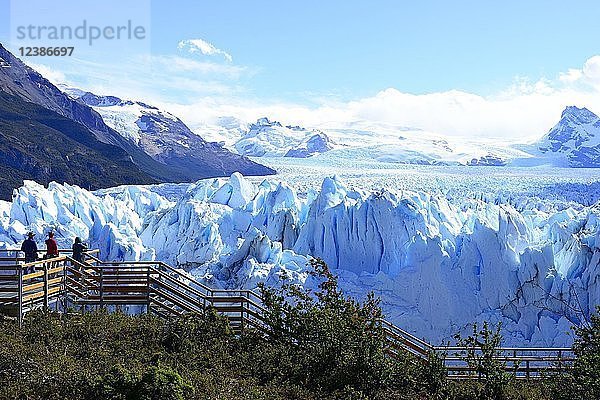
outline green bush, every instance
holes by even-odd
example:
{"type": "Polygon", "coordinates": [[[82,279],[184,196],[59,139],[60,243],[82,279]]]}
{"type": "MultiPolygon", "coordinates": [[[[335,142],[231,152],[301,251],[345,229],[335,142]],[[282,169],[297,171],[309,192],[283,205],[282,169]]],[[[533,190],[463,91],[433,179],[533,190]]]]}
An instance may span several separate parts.
{"type": "Polygon", "coordinates": [[[392,381],[394,361],[385,355],[387,344],[384,330],[381,325],[382,314],[378,301],[371,293],[363,304],[343,295],[337,284],[337,279],[332,275],[323,261],[314,258],[311,262],[315,278],[321,280],[315,293],[298,286],[285,283],[278,289],[260,286],[265,308],[267,339],[263,342],[251,338],[250,343],[257,344],[262,348],[249,348],[248,351],[258,356],[255,374],[263,381],[280,380],[300,385],[325,393],[354,390],[367,394],[372,394],[384,387],[396,384],[392,381]]]}
{"type": "Polygon", "coordinates": [[[506,372],[506,363],[500,360],[501,353],[498,350],[502,341],[502,337],[500,333],[501,328],[500,323],[492,330],[486,321],[480,329],[477,324],[473,324],[473,333],[469,336],[462,338],[459,334],[455,335],[457,345],[468,349],[465,354],[456,354],[466,362],[469,367],[475,371],[477,381],[482,382],[482,385],[477,385],[477,398],[484,400],[501,400],[507,398],[505,391],[513,377],[513,376],[506,372]]]}
{"type": "Polygon", "coordinates": [[[575,387],[575,391],[580,398],[600,399],[600,306],[598,306],[595,314],[591,316],[591,320],[589,324],[575,329],[577,337],[574,342],[573,349],[576,356],[572,373],[575,387]]]}
{"type": "Polygon", "coordinates": [[[594,315],[590,326],[578,329],[574,350],[578,357],[571,371],[542,380],[518,382],[506,375],[503,364],[495,358],[501,339],[498,329],[475,326],[471,336],[459,339],[457,344],[481,349],[464,355],[467,362],[477,370],[479,379],[455,382],[446,378],[443,354],[432,352],[426,361],[399,349],[390,347],[380,322],[382,315],[378,300],[370,294],[363,303],[347,297],[339,289],[336,279],[321,260],[313,260],[314,277],[320,284],[314,293],[285,282],[280,289],[263,287],[265,321],[264,326],[238,334],[231,331],[227,319],[213,310],[166,320],[148,315],[131,316],[118,313],[97,312],[60,314],[37,312],[29,313],[21,328],[12,320],[0,320],[0,399],[55,400],[203,399],[226,400],[294,399],[303,400],[474,399],[599,399],[600,365],[600,316],[594,315]]]}
{"type": "Polygon", "coordinates": [[[115,400],[182,400],[193,392],[193,388],[183,380],[179,374],[169,368],[162,368],[151,366],[146,368],[144,372],[140,374],[133,371],[129,371],[120,366],[115,366],[111,371],[104,376],[95,384],[96,398],[115,400]]]}

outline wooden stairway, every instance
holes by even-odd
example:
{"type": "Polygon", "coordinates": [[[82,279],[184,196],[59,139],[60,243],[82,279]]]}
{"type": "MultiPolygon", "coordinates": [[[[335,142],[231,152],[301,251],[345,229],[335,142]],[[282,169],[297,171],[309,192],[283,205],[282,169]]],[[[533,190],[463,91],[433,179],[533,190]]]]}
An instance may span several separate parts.
{"type": "MultiPolygon", "coordinates": [[[[21,323],[28,311],[38,308],[54,309],[60,312],[71,307],[87,310],[101,308],[109,310],[121,310],[132,313],[148,312],[164,318],[190,313],[198,313],[210,307],[227,317],[235,333],[249,327],[264,330],[264,310],[261,297],[253,291],[213,289],[196,280],[190,275],[159,261],[104,262],[97,258],[98,250],[87,252],[87,262],[80,263],[71,258],[69,250],[63,250],[60,257],[24,264],[16,250],[5,251],[0,258],[0,313],[15,318],[21,323]],[[35,272],[25,273],[33,268],[35,272]]],[[[459,347],[436,347],[382,319],[381,324],[386,333],[389,354],[394,357],[404,350],[427,362],[432,354],[442,355],[450,378],[477,378],[478,371],[464,360],[469,349],[480,355],[482,350],[459,347]]],[[[538,377],[544,372],[558,371],[573,361],[573,354],[570,348],[499,348],[496,358],[506,364],[506,369],[520,379],[538,377]]]]}

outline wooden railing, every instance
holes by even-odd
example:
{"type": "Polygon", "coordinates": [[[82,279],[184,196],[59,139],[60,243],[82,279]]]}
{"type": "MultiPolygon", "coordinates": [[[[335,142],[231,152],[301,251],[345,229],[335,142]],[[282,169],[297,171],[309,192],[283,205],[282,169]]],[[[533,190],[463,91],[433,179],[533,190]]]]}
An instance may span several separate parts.
{"type": "MultiPolygon", "coordinates": [[[[545,373],[558,373],[564,370],[574,362],[574,355],[572,349],[568,348],[528,348],[502,347],[496,349],[493,359],[500,362],[504,367],[505,371],[509,372],[519,378],[525,378],[527,379],[541,376],[545,373]]],[[[479,358],[483,356],[481,349],[470,349],[463,347],[435,347],[436,352],[445,354],[445,365],[450,377],[458,379],[464,379],[481,378],[482,371],[478,371],[476,367],[469,364],[466,360],[467,352],[471,351],[475,353],[475,357],[479,358]]]]}
{"type": "MultiPolygon", "coordinates": [[[[0,257],[0,312],[9,315],[14,315],[21,324],[24,315],[32,309],[41,307],[48,308],[54,306],[58,309],[58,301],[62,299],[68,288],[66,284],[68,266],[74,260],[68,255],[73,253],[69,250],[64,249],[60,251],[65,255],[46,260],[42,259],[34,262],[23,263],[24,258],[19,256],[20,250],[0,250],[0,254],[4,255],[12,253],[17,254],[13,257],[8,256],[0,257]]],[[[90,255],[97,254],[99,250],[91,250],[90,255]]]]}
{"type": "MultiPolygon", "coordinates": [[[[258,294],[250,290],[227,290],[210,288],[184,272],[159,261],[104,262],[97,258],[98,250],[87,252],[87,261],[83,263],[74,260],[66,249],[61,257],[24,264],[14,258],[12,265],[1,264],[0,269],[0,312],[14,316],[21,323],[25,314],[35,308],[54,308],[58,311],[63,311],[70,307],[77,307],[83,310],[98,308],[136,313],[145,312],[168,318],[188,313],[198,313],[210,307],[227,317],[234,331],[239,332],[244,329],[251,328],[267,332],[262,299],[258,294]],[[33,268],[35,272],[25,273],[33,268]]],[[[467,353],[470,349],[463,347],[436,347],[385,320],[381,320],[381,326],[385,332],[388,344],[387,353],[396,358],[403,352],[408,352],[426,363],[434,353],[443,359],[449,377],[457,379],[472,379],[481,377],[481,371],[467,361],[467,353]]],[[[572,363],[574,356],[570,348],[499,348],[493,357],[504,365],[505,370],[520,378],[532,378],[541,376],[545,372],[560,371],[572,363]]],[[[475,349],[475,356],[480,357],[481,349],[475,349]]]]}

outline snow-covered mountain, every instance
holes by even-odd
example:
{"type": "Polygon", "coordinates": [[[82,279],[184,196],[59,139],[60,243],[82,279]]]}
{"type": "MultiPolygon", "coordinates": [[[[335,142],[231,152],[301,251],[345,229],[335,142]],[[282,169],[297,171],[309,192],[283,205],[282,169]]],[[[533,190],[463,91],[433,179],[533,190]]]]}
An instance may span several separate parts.
{"type": "Polygon", "coordinates": [[[102,257],[110,259],[161,259],[188,269],[212,286],[255,288],[258,282],[277,283],[280,273],[309,287],[313,284],[305,265],[309,256],[322,257],[339,274],[342,289],[358,298],[371,291],[382,298],[382,305],[387,316],[402,327],[435,343],[450,338],[453,333],[468,330],[468,324],[477,321],[502,322],[507,344],[564,345],[569,343],[568,328],[589,316],[595,305],[600,303],[600,212],[599,205],[556,208],[537,202],[514,205],[479,196],[460,200],[422,192],[388,190],[373,192],[351,189],[335,178],[325,178],[319,191],[300,194],[288,184],[266,181],[256,185],[236,173],[228,179],[203,180],[192,186],[175,202],[169,201],[155,191],[138,187],[119,187],[94,194],[75,187],[52,184],[48,189],[29,181],[17,191],[12,203],[0,203],[0,243],[14,248],[28,229],[37,232],[40,239],[48,229],[54,229],[61,245],[69,244],[75,235],[102,249],[102,257]]]}
{"type": "Polygon", "coordinates": [[[0,70],[0,172],[0,199],[10,199],[14,188],[19,187],[24,180],[34,180],[46,184],[52,181],[69,182],[88,188],[98,188],[124,184],[139,184],[156,182],[161,179],[177,177],[144,153],[128,145],[118,133],[108,127],[97,113],[90,108],[71,99],[40,74],[23,63],[0,44],[0,57],[3,61],[0,70]]]}
{"type": "Polygon", "coordinates": [[[235,144],[248,130],[250,124],[241,120],[233,116],[222,116],[217,118],[214,123],[199,123],[190,127],[193,131],[209,141],[218,142],[233,151],[235,151],[235,144]]]}
{"type": "Polygon", "coordinates": [[[192,132],[183,121],[170,113],[148,104],[138,101],[123,100],[115,96],[102,96],[72,88],[62,86],[62,90],[81,103],[91,107],[100,114],[104,122],[129,142],[135,145],[155,160],[165,165],[173,166],[189,179],[196,179],[207,177],[228,175],[236,171],[244,172],[249,175],[265,175],[274,174],[273,170],[253,162],[242,156],[232,153],[218,143],[208,142],[198,135],[192,132]]]}
{"type": "MultiPolygon", "coordinates": [[[[189,131],[181,121],[160,116],[149,112],[150,108],[141,103],[135,103],[139,106],[146,108],[140,122],[145,133],[139,143],[134,143],[129,136],[117,131],[104,120],[97,110],[120,106],[115,103],[121,99],[114,97],[101,97],[80,91],[73,91],[70,96],[63,92],[40,74],[29,67],[7,50],[0,43],[0,56],[10,67],[0,69],[0,92],[17,97],[22,101],[36,104],[61,116],[80,124],[94,136],[93,140],[101,142],[104,153],[112,153],[121,162],[122,168],[112,168],[112,174],[124,176],[117,183],[179,182],[192,181],[206,177],[227,176],[237,170],[248,175],[269,175],[276,171],[231,152],[216,143],[209,143],[189,131]]],[[[53,129],[65,129],[67,136],[74,133],[72,128],[60,127],[54,122],[53,129]]],[[[21,170],[17,180],[30,179],[39,179],[34,175],[23,175],[21,170]]],[[[86,135],[76,135],[84,146],[90,143],[86,135]]],[[[82,182],[66,179],[59,174],[54,174],[54,179],[70,182],[82,182]]],[[[122,109],[130,115],[140,110],[125,110],[126,105],[122,104],[122,109]]],[[[64,169],[64,166],[52,165],[40,168],[64,169]]],[[[2,160],[0,168],[13,166],[2,160]]],[[[132,132],[137,132],[139,128],[134,124],[132,132]]],[[[27,165],[20,160],[18,167],[27,165]]],[[[57,144],[62,141],[57,136],[57,144]]]]}
{"type": "Polygon", "coordinates": [[[449,137],[415,128],[378,123],[370,123],[363,121],[351,121],[346,123],[326,124],[313,128],[308,128],[281,124],[264,117],[246,126],[235,118],[229,117],[214,124],[199,125],[195,131],[210,136],[212,140],[219,141],[237,153],[255,157],[299,157],[303,158],[316,156],[325,163],[330,159],[356,159],[405,164],[460,165],[506,165],[511,159],[530,155],[499,141],[495,142],[449,137]]]}
{"type": "Polygon", "coordinates": [[[272,121],[265,117],[257,120],[255,124],[250,124],[249,128],[234,145],[237,152],[244,155],[259,157],[263,156],[272,157],[276,157],[280,156],[305,158],[331,150],[333,146],[328,136],[323,132],[316,130],[311,130],[298,126],[283,126],[280,122],[272,121]]]}
{"type": "Polygon", "coordinates": [[[343,159],[370,160],[380,162],[405,164],[511,166],[522,167],[546,165],[565,167],[600,167],[600,118],[587,109],[570,106],[563,111],[560,121],[542,138],[534,144],[514,144],[502,140],[450,137],[416,128],[363,121],[349,121],[345,123],[323,124],[311,129],[295,126],[284,126],[267,118],[262,118],[245,128],[239,120],[227,118],[223,124],[219,122],[212,128],[208,125],[202,128],[213,135],[214,140],[221,141],[234,151],[246,155],[258,157],[303,157],[319,155],[319,160],[343,159]]]}
{"type": "Polygon", "coordinates": [[[560,120],[536,145],[542,158],[550,158],[555,165],[566,165],[570,167],[588,167],[595,168],[600,167],[600,118],[595,114],[585,108],[578,108],[574,106],[569,106],[563,112],[560,120]]]}

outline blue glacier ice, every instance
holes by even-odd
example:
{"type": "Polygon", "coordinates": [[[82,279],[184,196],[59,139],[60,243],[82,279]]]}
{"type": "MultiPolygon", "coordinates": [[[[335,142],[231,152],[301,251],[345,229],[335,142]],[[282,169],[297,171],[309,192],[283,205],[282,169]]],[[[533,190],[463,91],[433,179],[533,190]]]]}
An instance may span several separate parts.
{"type": "Polygon", "coordinates": [[[92,246],[100,248],[104,259],[159,259],[190,271],[210,285],[231,288],[255,288],[259,282],[277,285],[282,277],[309,286],[313,285],[306,268],[309,257],[322,257],[340,277],[341,285],[347,293],[360,297],[371,291],[380,297],[387,317],[400,326],[434,343],[440,343],[459,331],[467,332],[470,323],[481,321],[502,322],[506,344],[565,345],[570,343],[569,328],[589,317],[595,305],[600,304],[600,204],[573,206],[569,203],[551,204],[542,201],[506,202],[484,196],[449,197],[439,193],[390,189],[375,191],[351,187],[335,177],[322,179],[319,190],[300,191],[288,184],[271,180],[253,182],[236,173],[229,178],[203,180],[189,186],[173,201],[165,198],[157,188],[128,186],[92,193],[78,187],[53,183],[47,188],[30,181],[16,191],[12,202],[0,204],[0,246],[13,247],[19,243],[27,230],[34,230],[41,241],[48,230],[54,230],[61,245],[69,246],[74,236],[80,236],[92,246]]]}

